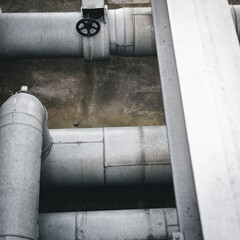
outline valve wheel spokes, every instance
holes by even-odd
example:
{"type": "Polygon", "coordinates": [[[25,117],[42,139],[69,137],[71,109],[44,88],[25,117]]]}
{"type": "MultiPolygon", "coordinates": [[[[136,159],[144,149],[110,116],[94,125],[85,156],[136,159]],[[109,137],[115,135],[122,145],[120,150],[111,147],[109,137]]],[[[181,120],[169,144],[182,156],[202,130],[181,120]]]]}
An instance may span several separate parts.
{"type": "Polygon", "coordinates": [[[93,36],[97,34],[100,30],[100,24],[97,20],[90,18],[83,18],[85,19],[81,19],[76,25],[76,29],[78,32],[80,34],[84,36],[93,36]]]}

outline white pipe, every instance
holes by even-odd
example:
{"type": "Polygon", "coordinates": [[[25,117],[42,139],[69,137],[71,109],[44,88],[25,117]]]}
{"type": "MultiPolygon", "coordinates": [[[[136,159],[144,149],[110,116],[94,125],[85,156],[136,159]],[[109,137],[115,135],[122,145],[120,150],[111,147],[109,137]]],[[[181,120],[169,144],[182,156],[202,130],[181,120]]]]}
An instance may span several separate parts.
{"type": "Polygon", "coordinates": [[[41,185],[43,188],[50,187],[98,186],[121,185],[138,185],[151,184],[168,183],[172,181],[172,176],[167,137],[166,126],[147,126],[143,127],[124,127],[108,128],[76,129],[61,129],[49,130],[53,140],[52,148],[48,156],[42,161],[41,176],[41,185]]]}
{"type": "Polygon", "coordinates": [[[101,211],[70,213],[52,213],[40,214],[40,233],[39,240],[74,240],[78,239],[85,240],[97,240],[101,239],[108,240],[120,240],[124,239],[126,240],[167,239],[171,239],[172,235],[172,232],[178,232],[178,223],[176,209],[144,209],[139,210],[128,210],[106,211],[101,211]]]}
{"type": "MultiPolygon", "coordinates": [[[[76,12],[56,13],[0,13],[0,57],[83,57],[88,61],[95,60],[108,59],[109,54],[115,55],[132,56],[137,56],[156,55],[155,36],[151,12],[151,8],[121,8],[123,9],[108,10],[108,28],[101,23],[103,32],[96,35],[90,38],[82,37],[76,30],[76,24],[82,18],[80,13],[76,12]],[[110,44],[110,48],[106,46],[110,44]],[[109,36],[102,36],[108,34],[109,36]]],[[[238,36],[240,36],[240,9],[239,5],[229,5],[238,36]]]]}
{"type": "MultiPolygon", "coordinates": [[[[46,123],[47,116],[45,109],[39,100],[32,95],[25,93],[19,93],[9,98],[0,108],[0,193],[0,239],[18,240],[27,239],[37,240],[38,234],[38,214],[39,196],[40,174],[43,127],[47,132],[47,128],[42,126],[46,123]]],[[[45,145],[44,149],[47,153],[48,149],[45,145]]]]}

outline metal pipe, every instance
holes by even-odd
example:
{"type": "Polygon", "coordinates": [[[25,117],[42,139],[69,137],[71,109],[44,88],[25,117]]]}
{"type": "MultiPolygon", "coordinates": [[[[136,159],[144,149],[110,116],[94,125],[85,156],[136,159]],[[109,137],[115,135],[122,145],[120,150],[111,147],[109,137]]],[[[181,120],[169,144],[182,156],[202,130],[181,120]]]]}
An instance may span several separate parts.
{"type": "Polygon", "coordinates": [[[75,29],[75,26],[81,17],[81,13],[74,13],[0,13],[0,30],[1,34],[0,39],[0,57],[61,57],[66,56],[79,57],[83,57],[82,38],[75,29]]]}
{"type": "Polygon", "coordinates": [[[39,231],[40,233],[39,240],[51,240],[55,239],[60,240],[73,240],[77,239],[92,240],[97,240],[101,239],[108,240],[119,240],[123,239],[130,240],[159,239],[171,239],[172,235],[172,232],[178,232],[178,222],[176,209],[167,209],[124,210],[110,211],[104,211],[61,213],[50,213],[40,214],[40,222],[39,231]]]}
{"type": "Polygon", "coordinates": [[[49,130],[53,140],[52,148],[48,156],[42,161],[41,174],[41,186],[44,188],[74,186],[137,185],[168,183],[172,181],[172,176],[167,137],[166,126],[147,126],[143,127],[125,127],[85,129],[61,129],[49,130]]]}
{"type": "Polygon", "coordinates": [[[146,7],[144,8],[125,8],[114,10],[109,10],[108,16],[109,18],[109,26],[111,55],[134,56],[145,56],[156,55],[156,50],[154,29],[153,24],[151,12],[151,7],[146,7]]]}
{"type": "MultiPolygon", "coordinates": [[[[90,38],[82,37],[76,30],[76,23],[82,18],[81,13],[77,12],[53,13],[0,13],[0,57],[83,57],[87,60],[95,60],[108,58],[109,52],[113,55],[134,56],[156,55],[155,37],[151,9],[150,7],[147,8],[125,8],[113,10],[108,10],[108,28],[103,27],[104,34],[110,34],[105,37],[98,34],[90,38]],[[110,49],[106,47],[106,41],[109,41],[110,49]]],[[[239,5],[230,5],[230,8],[238,36],[240,36],[240,9],[239,5]]]]}
{"type": "MultiPolygon", "coordinates": [[[[27,93],[21,92],[9,98],[0,108],[0,148],[1,152],[0,157],[0,239],[18,240],[25,238],[34,240],[38,238],[38,213],[39,191],[40,173],[41,157],[43,126],[46,122],[46,113],[45,109],[39,100],[35,97],[27,93]]],[[[48,150],[45,145],[44,149],[48,150]]]]}

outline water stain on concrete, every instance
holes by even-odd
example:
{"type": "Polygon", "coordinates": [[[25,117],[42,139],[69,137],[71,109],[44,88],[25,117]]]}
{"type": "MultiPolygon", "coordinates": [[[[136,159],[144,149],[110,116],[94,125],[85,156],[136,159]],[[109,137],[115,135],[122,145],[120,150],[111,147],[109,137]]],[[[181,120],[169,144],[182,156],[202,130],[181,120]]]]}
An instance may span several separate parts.
{"type": "Polygon", "coordinates": [[[48,110],[49,118],[49,128],[93,127],[144,125],[154,125],[165,124],[163,106],[157,61],[157,57],[122,57],[112,56],[110,61],[100,62],[85,62],[82,58],[42,59],[8,59],[0,60],[0,76],[1,80],[0,89],[0,105],[10,96],[20,89],[21,85],[28,85],[29,91],[36,95],[41,100],[48,110]]]}

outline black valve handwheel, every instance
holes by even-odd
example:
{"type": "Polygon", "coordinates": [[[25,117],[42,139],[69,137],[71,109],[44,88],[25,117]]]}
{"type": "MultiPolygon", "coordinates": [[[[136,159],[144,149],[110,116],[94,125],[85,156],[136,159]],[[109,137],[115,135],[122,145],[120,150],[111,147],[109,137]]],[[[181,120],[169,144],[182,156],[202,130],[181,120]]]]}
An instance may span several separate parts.
{"type": "Polygon", "coordinates": [[[81,19],[76,25],[76,29],[78,32],[80,34],[84,36],[93,36],[97,34],[100,30],[100,26],[99,22],[91,18],[83,18],[85,19],[81,19]]]}

